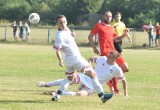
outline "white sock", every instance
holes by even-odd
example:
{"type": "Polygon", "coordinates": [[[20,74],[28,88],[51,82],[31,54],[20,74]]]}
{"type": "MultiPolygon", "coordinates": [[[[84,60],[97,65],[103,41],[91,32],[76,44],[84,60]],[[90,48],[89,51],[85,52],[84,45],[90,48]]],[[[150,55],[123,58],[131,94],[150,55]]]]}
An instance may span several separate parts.
{"type": "Polygon", "coordinates": [[[47,86],[51,87],[49,86],[60,86],[62,82],[64,79],[60,79],[50,82],[49,83],[48,81],[47,86]]]}
{"type": "Polygon", "coordinates": [[[94,88],[98,94],[101,93],[103,93],[103,89],[102,86],[98,80],[97,76],[96,78],[91,79],[92,84],[94,88]]]}
{"type": "Polygon", "coordinates": [[[76,96],[76,92],[67,91],[63,91],[62,94],[63,95],[72,96],[76,96]]]}
{"type": "Polygon", "coordinates": [[[69,85],[71,82],[70,80],[66,78],[66,79],[63,80],[60,86],[59,90],[62,92],[67,89],[69,85]]]}

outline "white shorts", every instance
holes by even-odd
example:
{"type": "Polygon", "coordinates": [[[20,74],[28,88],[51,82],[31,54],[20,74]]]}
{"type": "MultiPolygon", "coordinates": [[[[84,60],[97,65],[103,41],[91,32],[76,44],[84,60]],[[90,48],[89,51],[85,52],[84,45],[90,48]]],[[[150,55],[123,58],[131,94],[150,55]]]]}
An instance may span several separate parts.
{"type": "Polygon", "coordinates": [[[68,73],[72,73],[76,70],[79,71],[84,72],[85,69],[89,67],[91,67],[91,66],[84,58],[80,58],[78,61],[71,63],[73,64],[69,64],[67,65],[66,63],[66,75],[68,73]]]}
{"type": "Polygon", "coordinates": [[[88,96],[92,94],[94,92],[89,88],[87,87],[83,84],[79,86],[78,90],[82,92],[82,91],[86,93],[87,93],[88,96]]]}
{"type": "Polygon", "coordinates": [[[79,74],[80,78],[80,87],[78,88],[83,88],[84,87],[88,88],[89,91],[92,92],[94,91],[94,88],[91,82],[91,78],[88,76],[84,74],[79,74]],[[83,87],[83,85],[84,85],[84,86],[83,87]]]}

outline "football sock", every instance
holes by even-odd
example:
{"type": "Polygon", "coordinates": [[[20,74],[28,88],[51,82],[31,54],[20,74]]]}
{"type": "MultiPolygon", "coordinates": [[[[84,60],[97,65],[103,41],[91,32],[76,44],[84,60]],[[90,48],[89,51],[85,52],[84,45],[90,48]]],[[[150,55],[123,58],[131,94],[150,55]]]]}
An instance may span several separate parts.
{"type": "Polygon", "coordinates": [[[76,92],[67,91],[63,91],[62,94],[63,95],[72,96],[76,96],[76,92]]]}
{"type": "Polygon", "coordinates": [[[98,94],[101,93],[103,93],[103,89],[102,86],[98,80],[97,76],[96,78],[91,79],[91,82],[94,88],[98,94]]]}
{"type": "Polygon", "coordinates": [[[71,81],[70,80],[66,78],[66,79],[63,80],[60,86],[59,90],[62,92],[67,89],[71,81]]]}
{"type": "Polygon", "coordinates": [[[48,82],[47,85],[48,87],[53,86],[60,86],[62,82],[64,79],[60,79],[50,82],[48,82]]]}

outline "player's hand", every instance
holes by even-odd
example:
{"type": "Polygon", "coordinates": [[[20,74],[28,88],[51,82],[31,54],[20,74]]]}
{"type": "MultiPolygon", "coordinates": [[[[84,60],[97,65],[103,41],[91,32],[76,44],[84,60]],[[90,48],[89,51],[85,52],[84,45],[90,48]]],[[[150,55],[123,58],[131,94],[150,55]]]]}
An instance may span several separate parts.
{"type": "Polygon", "coordinates": [[[131,45],[132,43],[132,41],[130,37],[129,41],[131,45]]]}
{"type": "Polygon", "coordinates": [[[76,37],[76,33],[73,31],[72,30],[71,35],[74,37],[76,37]]]}
{"type": "Polygon", "coordinates": [[[129,29],[127,27],[124,31],[123,35],[121,36],[126,36],[129,31],[129,29]]]}
{"type": "Polygon", "coordinates": [[[99,53],[98,49],[97,48],[93,48],[94,53],[98,55],[99,53]]]}
{"type": "Polygon", "coordinates": [[[63,61],[59,61],[59,64],[62,68],[64,65],[63,61]]]}

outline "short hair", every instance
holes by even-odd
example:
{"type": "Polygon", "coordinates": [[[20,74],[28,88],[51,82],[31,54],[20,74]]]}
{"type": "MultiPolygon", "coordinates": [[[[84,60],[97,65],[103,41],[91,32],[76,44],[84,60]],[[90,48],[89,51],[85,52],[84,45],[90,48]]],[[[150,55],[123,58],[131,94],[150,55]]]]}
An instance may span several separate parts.
{"type": "Polygon", "coordinates": [[[109,52],[112,54],[113,54],[116,59],[118,58],[120,54],[119,53],[117,50],[113,50],[109,52]]]}
{"type": "Polygon", "coordinates": [[[105,15],[107,13],[111,13],[111,11],[110,10],[106,10],[104,14],[105,15]]]}
{"type": "Polygon", "coordinates": [[[56,21],[57,23],[58,19],[63,18],[67,18],[63,15],[59,15],[56,17],[56,21]]]}
{"type": "Polygon", "coordinates": [[[121,16],[123,15],[119,12],[117,12],[116,11],[115,16],[120,14],[121,16]]]}

